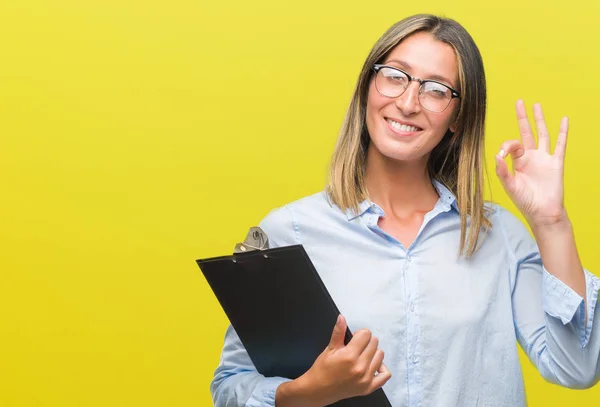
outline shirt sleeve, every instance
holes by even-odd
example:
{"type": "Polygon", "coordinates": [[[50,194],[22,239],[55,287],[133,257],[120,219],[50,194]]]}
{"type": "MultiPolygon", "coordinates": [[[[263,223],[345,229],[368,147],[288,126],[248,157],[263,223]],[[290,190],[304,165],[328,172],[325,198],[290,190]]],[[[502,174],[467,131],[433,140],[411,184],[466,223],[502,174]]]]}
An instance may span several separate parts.
{"type": "Polygon", "coordinates": [[[234,329],[230,325],[226,332],[225,342],[221,356],[221,360],[210,386],[214,407],[275,407],[275,396],[278,386],[291,379],[279,377],[265,377],[257,371],[234,329]]]}
{"type": "Polygon", "coordinates": [[[587,301],[544,268],[537,244],[522,222],[505,210],[501,209],[499,222],[504,234],[511,265],[512,297],[513,318],[518,342],[541,374],[547,381],[570,388],[589,388],[600,380],[600,314],[596,311],[600,286],[600,279],[584,268],[587,301]],[[588,316],[587,325],[585,319],[586,307],[588,316]]]}
{"type": "MultiPolygon", "coordinates": [[[[226,332],[220,363],[210,384],[210,389],[215,407],[274,407],[277,388],[283,383],[292,380],[284,377],[266,377],[258,373],[239,337],[230,324],[226,332]]],[[[290,211],[286,206],[272,211],[260,222],[259,227],[266,233],[269,240],[269,248],[298,244],[295,225],[290,211]]]]}

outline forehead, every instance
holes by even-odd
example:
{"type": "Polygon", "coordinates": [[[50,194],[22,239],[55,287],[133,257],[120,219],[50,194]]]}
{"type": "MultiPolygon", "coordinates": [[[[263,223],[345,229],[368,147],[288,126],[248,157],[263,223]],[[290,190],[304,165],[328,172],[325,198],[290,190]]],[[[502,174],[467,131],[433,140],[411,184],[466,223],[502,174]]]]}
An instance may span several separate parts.
{"type": "Polygon", "coordinates": [[[385,60],[385,63],[402,68],[412,75],[422,79],[435,79],[447,82],[451,85],[456,86],[458,82],[458,64],[456,55],[453,48],[448,44],[438,40],[429,33],[416,33],[406,38],[391,51],[385,60]]]}

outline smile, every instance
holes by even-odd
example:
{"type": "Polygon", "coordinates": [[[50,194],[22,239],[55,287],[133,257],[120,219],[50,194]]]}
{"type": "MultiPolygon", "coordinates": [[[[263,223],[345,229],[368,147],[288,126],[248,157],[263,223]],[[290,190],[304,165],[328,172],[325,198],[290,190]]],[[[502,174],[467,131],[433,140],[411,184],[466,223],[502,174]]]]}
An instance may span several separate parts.
{"type": "Polygon", "coordinates": [[[403,124],[400,123],[388,118],[386,118],[387,123],[395,130],[405,133],[411,133],[416,132],[422,130],[421,128],[415,126],[403,124]]]}

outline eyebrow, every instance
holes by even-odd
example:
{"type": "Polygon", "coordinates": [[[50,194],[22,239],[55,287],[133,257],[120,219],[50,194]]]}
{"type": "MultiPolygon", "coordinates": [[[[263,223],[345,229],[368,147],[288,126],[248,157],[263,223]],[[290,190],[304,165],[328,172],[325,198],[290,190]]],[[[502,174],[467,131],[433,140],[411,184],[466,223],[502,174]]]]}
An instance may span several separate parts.
{"type": "MultiPolygon", "coordinates": [[[[456,88],[455,87],[452,82],[447,78],[443,76],[434,74],[435,75],[430,75],[425,79],[422,80],[434,80],[443,82],[449,84],[452,88],[456,88]]],[[[394,62],[400,65],[403,69],[410,70],[412,69],[411,65],[403,61],[393,59],[385,62],[385,64],[387,64],[391,62],[394,62]]]]}

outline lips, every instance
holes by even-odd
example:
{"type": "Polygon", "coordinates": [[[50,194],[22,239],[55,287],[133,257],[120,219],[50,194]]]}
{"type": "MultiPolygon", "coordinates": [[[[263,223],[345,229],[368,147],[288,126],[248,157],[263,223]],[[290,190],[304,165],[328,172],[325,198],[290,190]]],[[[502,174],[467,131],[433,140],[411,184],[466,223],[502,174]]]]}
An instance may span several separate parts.
{"type": "Polygon", "coordinates": [[[423,129],[411,123],[401,122],[394,119],[389,118],[385,118],[388,125],[395,133],[406,134],[413,134],[422,130],[423,129]]]}

